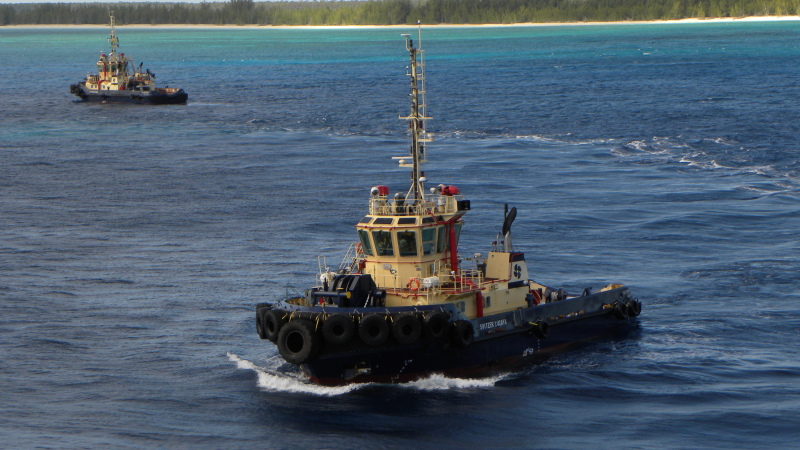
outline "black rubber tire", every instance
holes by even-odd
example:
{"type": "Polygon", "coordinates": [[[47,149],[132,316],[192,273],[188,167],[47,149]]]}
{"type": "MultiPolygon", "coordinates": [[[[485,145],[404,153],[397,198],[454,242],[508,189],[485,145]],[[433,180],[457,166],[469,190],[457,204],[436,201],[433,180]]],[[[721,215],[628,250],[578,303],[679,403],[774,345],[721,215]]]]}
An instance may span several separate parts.
{"type": "Polygon", "coordinates": [[[272,305],[268,303],[260,303],[256,305],[256,312],[255,317],[256,329],[257,333],[261,339],[267,339],[266,332],[264,326],[264,317],[267,312],[272,308],[272,305]]]}
{"type": "Polygon", "coordinates": [[[628,316],[628,308],[626,304],[618,303],[617,303],[614,308],[614,313],[616,318],[622,320],[627,318],[628,316]]]}
{"type": "Polygon", "coordinates": [[[549,337],[550,328],[550,324],[546,321],[541,321],[533,324],[532,332],[537,338],[542,339],[549,337]]]}
{"type": "Polygon", "coordinates": [[[318,355],[322,345],[322,340],[320,335],[316,331],[312,322],[305,320],[292,320],[283,326],[280,330],[277,342],[278,349],[281,355],[287,362],[298,365],[303,364],[312,360],[318,355]]]}
{"type": "Polygon", "coordinates": [[[451,341],[455,347],[466,348],[473,342],[474,336],[473,326],[472,326],[471,322],[464,320],[459,320],[454,323],[454,325],[451,331],[451,341]]]}
{"type": "Polygon", "coordinates": [[[638,300],[634,300],[627,303],[627,312],[629,317],[637,317],[641,312],[641,304],[638,300]]]}
{"type": "Polygon", "coordinates": [[[266,338],[274,343],[277,341],[280,330],[288,321],[284,318],[285,312],[281,310],[269,310],[264,316],[263,325],[266,338]]]}
{"type": "Polygon", "coordinates": [[[266,310],[261,309],[256,312],[255,319],[256,330],[259,338],[263,340],[267,338],[263,323],[266,310]]]}
{"type": "Polygon", "coordinates": [[[370,346],[379,346],[385,343],[389,337],[390,331],[389,326],[384,317],[378,314],[369,314],[362,319],[358,327],[358,334],[361,341],[370,346]]]}
{"type": "Polygon", "coordinates": [[[393,317],[392,328],[392,335],[399,344],[404,345],[410,345],[416,343],[419,339],[422,333],[422,324],[414,313],[402,313],[393,317]]]}
{"type": "Polygon", "coordinates": [[[353,317],[348,314],[331,314],[324,322],[322,328],[323,337],[326,342],[336,345],[344,345],[349,343],[354,337],[356,328],[353,317]]]}
{"type": "Polygon", "coordinates": [[[425,316],[423,329],[426,338],[432,340],[440,340],[446,337],[448,329],[449,315],[440,311],[435,311],[425,316]]]}

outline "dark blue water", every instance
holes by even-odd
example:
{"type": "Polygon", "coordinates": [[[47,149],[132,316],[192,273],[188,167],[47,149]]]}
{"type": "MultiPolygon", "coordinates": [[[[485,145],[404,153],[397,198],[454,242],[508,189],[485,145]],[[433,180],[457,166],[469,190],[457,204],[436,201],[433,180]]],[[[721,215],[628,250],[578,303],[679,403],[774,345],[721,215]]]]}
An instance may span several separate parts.
{"type": "Polygon", "coordinates": [[[462,238],[464,255],[486,251],[501,226],[503,202],[518,207],[514,244],[526,252],[533,279],[573,291],[611,281],[627,283],[644,305],[639,327],[626,338],[606,338],[522,372],[487,380],[431,379],[404,386],[313,387],[284,365],[274,348],[254,334],[253,304],[282,297],[288,284],[301,289],[312,283],[319,254],[336,263],[355,236],[353,225],[364,215],[370,186],[386,183],[394,191],[406,188],[407,173],[389,159],[406,151],[405,125],[396,118],[407,113],[406,55],[401,30],[220,30],[119,29],[122,50],[157,74],[159,83],[187,89],[189,105],[158,107],[74,103],[67,87],[90,72],[106,43],[106,29],[0,29],[0,438],[7,447],[280,447],[790,448],[800,439],[800,168],[800,23],[794,22],[436,29],[426,31],[429,115],[438,141],[430,147],[429,182],[457,184],[473,203],[462,238]]]}

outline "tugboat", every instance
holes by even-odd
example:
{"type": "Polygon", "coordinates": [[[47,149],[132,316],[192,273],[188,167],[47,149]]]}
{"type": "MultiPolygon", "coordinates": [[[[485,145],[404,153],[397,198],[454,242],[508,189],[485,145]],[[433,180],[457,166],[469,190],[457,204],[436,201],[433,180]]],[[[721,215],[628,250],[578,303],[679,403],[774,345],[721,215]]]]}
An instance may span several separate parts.
{"type": "Polygon", "coordinates": [[[82,82],[70,85],[70,92],[84,101],[107,102],[142,103],[157,104],[185,104],[189,96],[183,89],[165,87],[161,88],[155,87],[155,75],[148,69],[142,73],[142,63],[135,67],[132,59],[123,53],[118,53],[119,41],[116,35],[114,14],[110,12],[110,35],[108,39],[112,48],[109,54],[101,54],[97,67],[98,73],[88,75],[82,82]]]}
{"type": "Polygon", "coordinates": [[[634,324],[642,306],[622,284],[610,284],[594,293],[587,287],[579,296],[529,280],[525,255],[512,246],[511,231],[517,208],[506,209],[501,230],[486,257],[476,252],[467,268],[458,254],[459,239],[465,215],[471,206],[456,186],[440,184],[426,192],[423,165],[427,160],[425,145],[433,139],[425,130],[424,64],[421,47],[416,49],[410,35],[404,34],[410,58],[411,114],[400,118],[408,122],[411,138],[410,155],[395,158],[401,167],[411,168],[410,189],[390,195],[387,185],[371,187],[368,213],[355,225],[359,241],[352,243],[341,264],[332,271],[320,257],[316,286],[277,302],[256,304],[255,324],[259,338],[273,341],[286,362],[299,366],[312,382],[328,386],[367,382],[398,383],[413,381],[435,374],[471,378],[494,375],[543,359],[547,355],[634,324]]]}

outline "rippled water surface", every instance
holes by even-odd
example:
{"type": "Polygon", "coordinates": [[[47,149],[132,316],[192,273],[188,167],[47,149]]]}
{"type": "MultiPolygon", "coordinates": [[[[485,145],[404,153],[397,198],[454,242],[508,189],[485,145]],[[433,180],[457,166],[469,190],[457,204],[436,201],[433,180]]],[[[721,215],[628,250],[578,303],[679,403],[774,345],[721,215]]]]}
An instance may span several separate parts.
{"type": "Polygon", "coordinates": [[[405,190],[407,174],[389,159],[407,151],[402,115],[407,113],[406,53],[400,33],[415,30],[119,29],[121,49],[157,74],[159,84],[184,87],[191,97],[188,105],[157,107],[74,103],[68,87],[93,70],[97,55],[106,48],[106,29],[0,29],[0,321],[0,436],[9,447],[318,447],[785,448],[796,446],[800,416],[800,167],[798,161],[800,129],[800,22],[710,24],[431,29],[424,32],[430,128],[436,133],[426,173],[429,182],[458,185],[473,204],[462,237],[462,252],[487,252],[502,223],[503,202],[518,207],[514,244],[525,253],[533,279],[572,290],[624,281],[644,304],[639,326],[628,335],[601,340],[521,372],[493,379],[462,380],[437,377],[404,386],[314,387],[288,366],[253,330],[253,305],[312,284],[319,254],[338,263],[366,209],[369,187],[379,184],[405,190]]]}

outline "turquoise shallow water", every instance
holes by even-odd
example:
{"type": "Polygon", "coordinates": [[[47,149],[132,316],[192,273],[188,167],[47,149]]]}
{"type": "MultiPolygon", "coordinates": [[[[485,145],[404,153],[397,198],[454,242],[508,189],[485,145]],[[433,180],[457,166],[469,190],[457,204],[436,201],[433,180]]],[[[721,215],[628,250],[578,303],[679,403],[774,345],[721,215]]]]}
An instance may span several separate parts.
{"type": "Polygon", "coordinates": [[[74,103],[68,85],[84,78],[106,46],[106,29],[0,29],[0,338],[3,391],[0,434],[8,446],[109,447],[524,447],[528,448],[665,447],[757,448],[794,446],[800,411],[800,279],[800,167],[798,160],[800,22],[736,23],[707,24],[426,29],[429,123],[437,138],[429,150],[428,180],[457,185],[473,203],[461,241],[465,253],[486,252],[500,227],[503,202],[518,207],[514,245],[525,251],[533,279],[575,291],[609,281],[626,282],[645,305],[640,325],[628,339],[605,339],[520,373],[479,381],[436,378],[411,385],[326,389],[309,386],[254,334],[252,305],[312,283],[320,253],[335,262],[355,237],[353,226],[363,215],[371,185],[403,189],[407,177],[389,159],[406,151],[404,124],[396,118],[407,112],[406,56],[399,30],[196,30],[120,28],[121,49],[156,73],[160,84],[184,87],[191,97],[187,106],[154,107],[74,103]]]}

